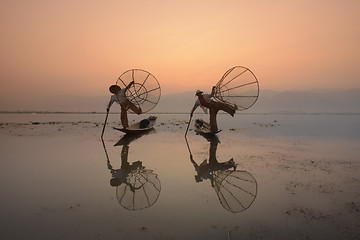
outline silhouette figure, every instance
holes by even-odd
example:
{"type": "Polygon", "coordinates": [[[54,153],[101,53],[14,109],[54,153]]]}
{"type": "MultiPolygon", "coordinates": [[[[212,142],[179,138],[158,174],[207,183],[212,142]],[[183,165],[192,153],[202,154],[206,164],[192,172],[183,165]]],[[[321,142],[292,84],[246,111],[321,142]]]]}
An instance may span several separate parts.
{"type": "Polygon", "coordinates": [[[110,185],[116,188],[116,194],[120,205],[129,210],[140,210],[152,206],[157,200],[160,194],[161,188],[161,183],[156,174],[152,170],[144,168],[142,161],[135,161],[130,164],[128,160],[129,150],[129,144],[134,140],[142,136],[143,135],[125,135],[113,146],[122,146],[121,155],[121,165],[119,169],[115,169],[110,162],[104,141],[102,140],[107,160],[107,167],[110,171],[112,177],[110,180],[110,185]]]}
{"type": "Polygon", "coordinates": [[[233,118],[235,113],[238,108],[236,104],[232,105],[229,104],[221,101],[216,100],[216,98],[214,98],[216,87],[214,85],[210,94],[204,94],[202,90],[197,90],[195,94],[198,98],[195,102],[195,103],[192,109],[191,108],[190,118],[192,118],[193,114],[196,109],[196,108],[200,106],[207,115],[207,109],[209,109],[210,113],[210,122],[211,132],[217,132],[218,130],[217,119],[217,113],[221,110],[229,114],[230,114],[233,118]]]}
{"type": "Polygon", "coordinates": [[[213,172],[215,171],[222,170],[226,170],[232,168],[236,171],[236,165],[232,157],[229,161],[219,163],[216,157],[216,152],[219,141],[216,135],[211,138],[209,138],[210,142],[209,156],[209,160],[207,162],[206,158],[199,166],[194,160],[192,154],[190,155],[190,159],[195,168],[196,173],[195,178],[196,182],[200,182],[204,179],[210,179],[212,187],[214,187],[214,179],[213,172]]]}
{"type": "Polygon", "coordinates": [[[109,87],[109,91],[113,94],[110,99],[109,103],[107,105],[107,113],[109,113],[110,109],[110,108],[114,102],[118,103],[120,105],[121,109],[120,117],[121,121],[122,124],[125,129],[129,126],[128,121],[127,111],[130,109],[131,110],[137,114],[141,114],[142,112],[141,108],[136,106],[136,105],[127,99],[126,92],[134,83],[134,81],[132,81],[124,88],[122,88],[118,85],[112,85],[109,87]]]}
{"type": "Polygon", "coordinates": [[[236,170],[237,166],[232,158],[225,162],[218,162],[216,155],[217,147],[220,142],[217,135],[205,137],[210,142],[209,157],[209,162],[205,159],[201,164],[197,164],[192,155],[187,139],[185,138],[188,148],[190,156],[190,160],[196,170],[195,181],[198,182],[209,179],[213,188],[214,188],[220,202],[223,207],[230,212],[237,213],[245,210],[251,206],[257,195],[257,183],[254,177],[249,172],[236,170]]]}

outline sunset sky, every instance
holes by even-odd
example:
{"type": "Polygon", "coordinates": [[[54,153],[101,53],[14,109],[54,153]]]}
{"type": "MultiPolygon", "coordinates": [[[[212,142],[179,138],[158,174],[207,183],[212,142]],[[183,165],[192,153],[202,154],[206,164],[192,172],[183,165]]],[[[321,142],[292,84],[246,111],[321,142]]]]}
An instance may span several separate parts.
{"type": "Polygon", "coordinates": [[[123,72],[132,68],[141,68],[150,72],[157,78],[161,85],[163,94],[195,90],[199,89],[210,90],[228,69],[237,65],[245,66],[251,69],[259,80],[261,89],[283,90],[332,89],[360,88],[360,0],[342,0],[263,1],[189,0],[174,1],[164,0],[142,1],[136,0],[132,1],[54,0],[0,0],[1,35],[0,98],[24,97],[29,98],[43,96],[62,95],[99,96],[108,94],[108,86],[116,82],[117,77],[123,72]]]}

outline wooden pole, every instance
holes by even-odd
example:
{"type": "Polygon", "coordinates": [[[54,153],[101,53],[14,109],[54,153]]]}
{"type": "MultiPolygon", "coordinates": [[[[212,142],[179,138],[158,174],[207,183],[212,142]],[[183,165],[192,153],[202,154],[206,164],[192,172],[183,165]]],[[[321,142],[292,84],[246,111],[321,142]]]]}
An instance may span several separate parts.
{"type": "Polygon", "coordinates": [[[185,133],[185,139],[186,137],[189,127],[192,117],[192,116],[191,114],[190,119],[185,133]]]}
{"type": "Polygon", "coordinates": [[[102,130],[101,139],[103,139],[103,136],[105,129],[108,117],[109,111],[107,111],[105,120],[104,125],[102,130]]]}

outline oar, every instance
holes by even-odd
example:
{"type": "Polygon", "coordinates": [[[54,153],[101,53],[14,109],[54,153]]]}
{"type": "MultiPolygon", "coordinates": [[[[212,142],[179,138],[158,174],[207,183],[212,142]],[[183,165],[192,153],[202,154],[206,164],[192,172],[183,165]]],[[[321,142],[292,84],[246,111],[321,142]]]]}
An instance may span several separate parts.
{"type": "Polygon", "coordinates": [[[189,127],[192,117],[192,116],[191,114],[190,119],[185,133],[185,139],[186,137],[189,127]]]}
{"type": "Polygon", "coordinates": [[[185,139],[187,146],[190,156],[191,158],[192,156],[192,155],[189,144],[188,143],[187,138],[186,137],[185,139]]]}
{"type": "Polygon", "coordinates": [[[102,130],[101,139],[103,139],[103,136],[106,125],[109,112],[110,111],[107,111],[105,120],[104,125],[102,130]]]}

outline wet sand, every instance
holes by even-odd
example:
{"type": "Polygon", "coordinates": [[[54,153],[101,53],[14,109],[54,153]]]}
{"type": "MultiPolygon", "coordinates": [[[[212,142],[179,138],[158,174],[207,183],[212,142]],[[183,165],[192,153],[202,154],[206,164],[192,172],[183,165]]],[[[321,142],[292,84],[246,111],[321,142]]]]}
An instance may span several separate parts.
{"type": "MultiPolygon", "coordinates": [[[[135,139],[126,139],[118,143],[124,134],[110,128],[117,125],[118,116],[111,115],[104,137],[105,150],[100,138],[104,116],[100,115],[2,115],[0,119],[1,181],[1,224],[3,229],[0,234],[1,239],[22,239],[28,237],[38,239],[264,239],[360,239],[360,141],[358,124],[360,116],[237,116],[233,119],[225,115],[219,115],[219,127],[223,130],[218,135],[220,142],[216,144],[194,133],[191,126],[187,137],[188,145],[183,137],[187,126],[188,115],[158,115],[155,131],[135,139]],[[220,195],[227,193],[209,179],[195,180],[197,174],[194,162],[199,165],[211,157],[212,150],[220,164],[233,159],[237,166],[235,170],[253,177],[250,188],[256,187],[253,202],[247,201],[250,205],[240,211],[220,195]],[[128,210],[120,200],[124,184],[117,187],[109,185],[113,177],[109,165],[115,170],[120,169],[125,152],[129,164],[133,166],[140,161],[152,185],[144,202],[136,202],[136,206],[142,206],[143,210],[128,210]],[[153,180],[155,175],[160,185],[153,180]],[[231,207],[226,207],[226,200],[231,207]]],[[[140,187],[132,192],[147,192],[140,187]]],[[[206,119],[205,115],[194,115],[206,119]]],[[[231,194],[238,194],[231,190],[231,194]]]]}

